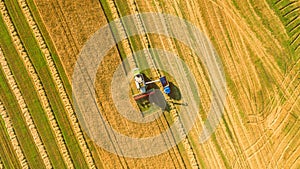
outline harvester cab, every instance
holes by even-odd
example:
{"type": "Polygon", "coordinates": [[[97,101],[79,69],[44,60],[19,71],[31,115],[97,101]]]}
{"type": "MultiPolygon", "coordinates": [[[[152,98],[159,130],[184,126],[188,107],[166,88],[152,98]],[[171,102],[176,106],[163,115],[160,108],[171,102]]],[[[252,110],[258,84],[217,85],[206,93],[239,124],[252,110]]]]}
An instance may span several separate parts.
{"type": "Polygon", "coordinates": [[[138,68],[136,68],[132,71],[134,71],[134,78],[137,89],[141,92],[139,93],[146,93],[146,87],[143,75],[141,74],[138,68]]]}
{"type": "Polygon", "coordinates": [[[165,94],[170,94],[171,91],[170,88],[169,84],[165,76],[159,78],[159,79],[152,81],[145,82],[143,75],[138,68],[134,68],[136,69],[133,69],[134,77],[135,84],[140,93],[135,95],[134,94],[134,99],[137,100],[144,98],[155,93],[155,90],[153,89],[151,89],[147,91],[147,85],[153,83],[159,82],[160,81],[163,87],[163,90],[165,94]]]}

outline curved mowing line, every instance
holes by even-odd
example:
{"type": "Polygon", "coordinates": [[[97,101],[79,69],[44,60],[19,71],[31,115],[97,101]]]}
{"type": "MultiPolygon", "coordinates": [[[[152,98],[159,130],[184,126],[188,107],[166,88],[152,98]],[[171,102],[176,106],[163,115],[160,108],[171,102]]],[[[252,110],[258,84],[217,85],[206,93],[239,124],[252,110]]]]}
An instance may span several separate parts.
{"type": "MultiPolygon", "coordinates": [[[[294,31],[297,31],[295,32],[299,31],[298,27],[300,26],[300,23],[297,24],[291,28],[289,32],[292,34],[293,34],[294,31]]],[[[294,32],[294,34],[295,34],[295,33],[294,32]]],[[[292,35],[292,36],[293,36],[294,35],[292,35]]]]}
{"type": "Polygon", "coordinates": [[[21,148],[18,140],[14,130],[15,130],[12,123],[11,119],[6,111],[4,106],[3,105],[1,101],[0,102],[0,114],[4,122],[6,130],[9,136],[11,143],[16,155],[17,155],[20,164],[23,169],[28,169],[29,167],[29,166],[21,148]]]}
{"type": "Polygon", "coordinates": [[[289,22],[284,25],[287,27],[292,24],[295,20],[299,18],[299,14],[298,16],[296,16],[292,19],[289,21],[287,21],[289,22]]]}
{"type": "MultiPolygon", "coordinates": [[[[49,159],[48,155],[42,142],[38,132],[31,116],[24,99],[20,90],[8,65],[5,59],[1,49],[0,50],[0,63],[3,70],[6,78],[11,89],[18,102],[18,104],[22,112],[26,122],[34,141],[36,146],[37,147],[41,157],[42,157],[44,164],[47,168],[52,168],[52,165],[49,159]]],[[[13,36],[14,41],[20,41],[18,37],[17,36],[13,36]]],[[[0,5],[1,9],[6,9],[4,8],[3,7],[3,3],[4,2],[0,1],[0,5]]],[[[3,15],[4,20],[7,21],[7,19],[8,15],[3,15]]],[[[10,27],[12,31],[12,32],[16,32],[15,31],[12,26],[10,27]]],[[[2,15],[3,14],[3,10],[1,10],[2,15]]]]}
{"type": "Polygon", "coordinates": [[[287,17],[287,16],[295,11],[298,11],[300,8],[300,7],[296,7],[294,8],[283,15],[283,17],[287,17]]]}
{"type": "Polygon", "coordinates": [[[292,5],[297,1],[293,1],[284,6],[278,9],[281,11],[284,10],[289,6],[292,5]]]}
{"type": "MultiPolygon", "coordinates": [[[[80,127],[77,121],[77,118],[73,109],[70,101],[67,95],[61,79],[56,67],[49,50],[39,29],[37,25],[25,0],[18,0],[19,5],[30,27],[39,46],[45,58],[50,71],[58,90],[62,101],[66,110],[67,110],[70,121],[71,119],[73,129],[77,140],[78,140],[79,144],[80,147],[85,157],[85,159],[89,166],[89,168],[96,168],[95,164],[90,151],[88,147],[80,127]]],[[[71,158],[70,160],[69,157],[66,157],[66,161],[71,162],[71,158]]]]}

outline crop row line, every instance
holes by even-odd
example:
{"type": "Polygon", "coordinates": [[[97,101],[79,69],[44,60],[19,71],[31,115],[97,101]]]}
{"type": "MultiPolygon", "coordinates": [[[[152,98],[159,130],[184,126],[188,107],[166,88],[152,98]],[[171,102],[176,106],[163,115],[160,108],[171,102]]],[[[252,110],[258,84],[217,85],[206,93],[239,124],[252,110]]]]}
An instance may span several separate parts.
{"type": "MultiPolygon", "coordinates": [[[[144,23],[140,15],[140,11],[138,6],[136,0],[132,0],[128,3],[133,11],[133,14],[135,14],[136,26],[139,32],[141,32],[140,37],[141,35],[141,40],[144,48],[147,48],[152,46],[150,39],[146,33],[146,28],[144,23]]],[[[180,119],[176,108],[172,102],[170,103],[171,109],[171,116],[177,128],[177,131],[184,137],[186,132],[185,133],[182,123],[180,119]]],[[[189,142],[187,138],[185,136],[183,140],[182,142],[184,147],[187,152],[190,162],[193,167],[198,168],[198,165],[196,159],[189,142]]],[[[146,53],[145,54],[147,61],[154,70],[150,70],[159,77],[161,76],[161,75],[158,69],[154,60],[148,50],[144,52],[146,53]]]]}
{"type": "MultiPolygon", "coordinates": [[[[121,16],[118,6],[115,2],[111,1],[110,2],[110,12],[113,13],[117,13],[113,19],[114,21],[118,21],[121,16]],[[111,9],[113,8],[114,10],[111,9]]],[[[148,40],[148,36],[145,34],[139,34],[140,38],[144,39],[143,40],[142,47],[145,49],[147,49],[150,45],[148,40]]],[[[146,31],[141,31],[145,29],[140,27],[141,23],[139,19],[137,19],[141,16],[139,14],[135,14],[134,18],[133,16],[134,22],[134,24],[138,24],[135,26],[138,26],[137,29],[140,32],[144,32],[146,31]]],[[[149,64],[153,64],[149,66],[153,68],[155,67],[155,64],[153,60],[149,60],[149,59],[150,55],[151,55],[149,51],[147,50],[144,50],[144,52],[145,56],[149,56],[149,57],[146,57],[147,60],[149,64]]],[[[126,31],[123,33],[127,34],[127,32],[126,27],[128,23],[122,23],[122,20],[120,26],[119,30],[124,31],[122,30],[126,31]]],[[[129,38],[128,41],[129,48],[133,49],[132,48],[132,45],[129,45],[133,43],[129,38]]],[[[128,7],[132,7],[133,10],[138,10],[136,5],[128,7]]],[[[134,61],[136,59],[134,55],[132,55],[134,61]]],[[[128,3],[137,3],[132,1],[128,3]]],[[[136,68],[138,65],[138,63],[136,63],[136,68]]],[[[158,73],[159,73],[157,70],[155,71],[158,73]]],[[[164,130],[162,129],[161,129],[162,131],[164,130]]],[[[122,56],[121,59],[122,61],[122,56]]],[[[152,69],[151,71],[153,71],[152,69]]],[[[126,73],[126,70],[125,71],[126,73]]],[[[169,124],[168,125],[169,127],[169,124]]]]}
{"type": "MultiPolygon", "coordinates": [[[[42,35],[40,30],[35,21],[26,1],[27,0],[18,0],[18,2],[24,15],[25,15],[27,21],[42,52],[46,60],[48,66],[50,70],[52,76],[59,92],[60,97],[68,114],[70,120],[77,140],[78,140],[79,144],[80,147],[89,166],[89,168],[96,168],[95,164],[90,151],[88,147],[82,132],[76,116],[63,84],[49,50],[42,35]]],[[[71,163],[71,159],[66,157],[66,162],[67,160],[69,164],[71,163]]]]}
{"type": "MultiPolygon", "coordinates": [[[[185,136],[183,140],[182,141],[184,147],[187,152],[188,157],[193,168],[199,168],[199,165],[197,161],[196,156],[190,142],[188,138],[188,136],[185,130],[182,122],[178,113],[178,111],[175,105],[174,105],[172,101],[170,104],[171,108],[171,115],[173,120],[177,127],[178,132],[183,136],[185,136]]],[[[173,51],[176,51],[176,49],[170,39],[168,37],[168,43],[173,51]]],[[[154,5],[159,11],[159,13],[162,13],[162,10],[156,1],[154,1],[154,5]]],[[[164,24],[164,29],[169,30],[171,29],[169,27],[166,20],[161,23],[164,24]]],[[[163,41],[162,42],[163,44],[163,41]]]]}
{"type": "Polygon", "coordinates": [[[281,11],[284,10],[295,3],[297,2],[295,1],[291,1],[293,2],[290,2],[286,5],[278,9],[281,11]]]}
{"type": "MultiPolygon", "coordinates": [[[[112,15],[112,18],[115,23],[117,31],[120,37],[125,37],[130,38],[127,36],[127,32],[126,32],[123,24],[120,18],[120,15],[116,6],[115,2],[112,0],[108,0],[108,4],[112,15]]],[[[129,65],[131,69],[137,67],[136,62],[133,55],[132,57],[133,51],[129,43],[129,40],[127,39],[123,39],[121,42],[122,45],[126,56],[129,63],[129,65]]]]}
{"type": "MultiPolygon", "coordinates": [[[[55,135],[58,145],[63,156],[63,158],[68,168],[74,168],[73,164],[72,162],[68,151],[62,134],[54,115],[48,99],[40,79],[33,65],[30,60],[29,56],[28,55],[24,49],[24,47],[20,41],[14,41],[15,46],[19,46],[18,51],[26,67],[28,72],[34,83],[35,88],[39,96],[39,99],[47,115],[51,128],[55,135]]],[[[17,34],[15,34],[15,38],[16,36],[20,40],[17,34]]]]}
{"type": "MultiPolygon", "coordinates": [[[[135,17],[134,18],[138,32],[142,32],[139,35],[144,49],[146,49],[151,45],[149,41],[149,39],[146,33],[145,28],[145,27],[141,18],[139,11],[139,9],[135,0],[130,0],[128,3],[131,8],[132,11],[135,17]]],[[[150,70],[156,72],[153,74],[159,75],[159,73],[156,67],[155,63],[153,59],[151,59],[151,55],[149,51],[150,50],[144,50],[144,53],[148,63],[150,67],[151,68],[155,68],[155,70],[150,70]]]]}
{"type": "MultiPolygon", "coordinates": [[[[139,15],[139,10],[136,2],[134,1],[136,0],[131,0],[129,3],[131,9],[135,15],[134,20],[135,18],[137,29],[142,33],[140,34],[143,47],[146,48],[149,46],[151,46],[151,44],[149,41],[149,39],[145,33],[145,27],[142,20],[139,15]]],[[[182,142],[187,153],[192,166],[196,168],[198,168],[198,166],[196,158],[189,141],[186,135],[182,142]]],[[[181,135],[185,135],[186,132],[184,130],[183,125],[181,121],[175,106],[171,103],[171,116],[173,120],[176,125],[178,131],[181,135]]],[[[153,59],[149,53],[145,51],[145,55],[147,60],[156,71],[153,73],[156,74],[158,76],[160,76],[160,74],[157,70],[156,65],[153,59]]]]}
{"type": "MultiPolygon", "coordinates": [[[[153,58],[152,59],[151,54],[147,48],[152,46],[148,36],[146,33],[146,29],[143,21],[140,15],[141,14],[139,10],[139,8],[136,1],[134,0],[130,0],[128,3],[129,6],[133,15],[134,15],[134,18],[136,26],[138,32],[140,32],[139,35],[143,48],[146,49],[144,52],[145,57],[148,63],[150,68],[154,68],[150,70],[153,73],[151,74],[158,77],[154,77],[154,79],[158,79],[156,78],[160,77],[160,73],[153,58]]],[[[177,128],[180,124],[178,124],[178,119],[174,119],[174,112],[171,116],[176,124],[177,128]]],[[[180,127],[179,126],[178,131],[182,131],[180,127]]],[[[187,142],[183,142],[184,145],[187,142]]],[[[180,133],[183,134],[185,133],[180,133]]],[[[173,106],[172,108],[174,108],[173,106]]],[[[186,147],[185,145],[184,147],[186,147]]]]}
{"type": "Polygon", "coordinates": [[[12,123],[11,119],[6,111],[4,106],[0,100],[0,114],[4,122],[6,130],[9,136],[10,141],[17,156],[22,168],[24,169],[28,169],[29,167],[29,166],[21,148],[19,142],[15,133],[15,130],[12,123]]]}
{"type": "Polygon", "coordinates": [[[296,13],[298,9],[299,11],[300,7],[296,7],[287,12],[283,14],[283,17],[286,17],[296,11],[296,13]]]}
{"type": "MultiPolygon", "coordinates": [[[[179,116],[176,107],[172,104],[174,103],[170,103],[171,109],[171,116],[173,120],[176,125],[178,132],[183,136],[185,136],[182,142],[186,151],[187,151],[188,156],[191,163],[192,167],[197,168],[198,168],[198,166],[196,158],[189,141],[186,135],[186,131],[184,129],[183,125],[179,116]]],[[[144,47],[151,46],[149,39],[145,33],[145,27],[143,22],[139,15],[137,14],[137,24],[138,30],[141,30],[142,32],[142,37],[141,39],[144,45],[144,47]]],[[[160,74],[157,70],[155,63],[151,55],[146,55],[146,56],[155,69],[157,71],[153,72],[158,75],[156,76],[160,76],[160,74]]],[[[137,13],[139,13],[139,9],[135,1],[136,0],[131,0],[131,3],[130,3],[134,12],[137,13]]],[[[172,43],[170,43],[172,48],[174,49],[174,47],[172,43]]]]}
{"type": "MultiPolygon", "coordinates": [[[[21,92],[11,71],[9,67],[1,50],[0,53],[0,63],[4,72],[6,78],[10,87],[18,102],[18,104],[25,119],[25,121],[28,127],[33,138],[35,144],[41,156],[46,167],[47,168],[52,168],[52,165],[50,161],[47,153],[40,137],[32,118],[24,99],[21,92]]],[[[20,45],[20,40],[18,36],[16,36],[17,34],[6,11],[2,0],[0,3],[1,13],[10,31],[13,35],[12,37],[14,42],[18,42],[18,50],[19,48],[22,53],[24,50],[21,44],[20,45]]]]}
{"type": "Polygon", "coordinates": [[[292,45],[296,45],[295,46],[294,50],[297,51],[300,46],[300,42],[298,41],[299,39],[300,33],[298,28],[300,27],[300,23],[296,23],[299,22],[299,15],[297,14],[293,17],[288,15],[297,13],[298,10],[299,12],[300,7],[295,4],[298,1],[293,1],[285,0],[287,1],[281,0],[274,3],[274,7],[278,9],[280,11],[280,15],[284,18],[288,19],[288,21],[283,21],[287,31],[290,35],[289,35],[291,39],[290,43],[291,47],[292,45]],[[285,4],[282,4],[283,3],[285,4]]]}
{"type": "Polygon", "coordinates": [[[286,27],[287,25],[287,27],[294,23],[296,21],[298,21],[296,20],[300,17],[298,16],[300,15],[296,16],[285,24],[286,27]]]}

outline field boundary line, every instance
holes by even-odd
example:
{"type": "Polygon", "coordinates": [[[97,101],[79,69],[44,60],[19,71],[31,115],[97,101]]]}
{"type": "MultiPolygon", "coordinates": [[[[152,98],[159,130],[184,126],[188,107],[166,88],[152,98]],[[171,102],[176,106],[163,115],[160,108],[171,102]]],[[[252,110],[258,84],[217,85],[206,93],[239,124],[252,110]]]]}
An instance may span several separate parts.
{"type": "MultiPolygon", "coordinates": [[[[46,60],[48,68],[50,69],[51,75],[59,92],[62,101],[66,110],[67,110],[70,121],[71,121],[73,130],[77,139],[79,143],[79,145],[84,155],[85,159],[89,166],[89,168],[95,168],[94,160],[93,159],[90,151],[88,147],[80,127],[77,121],[78,121],[64,87],[60,76],[58,72],[49,50],[42,35],[40,30],[33,17],[26,1],[27,0],[18,0],[18,2],[25,17],[32,31],[42,53],[46,60]]],[[[67,158],[66,158],[69,163],[72,160],[67,158]]]]}
{"type": "Polygon", "coordinates": [[[16,135],[15,130],[12,123],[11,119],[8,114],[1,100],[0,101],[0,114],[4,122],[5,126],[7,132],[11,143],[16,154],[20,164],[21,164],[22,169],[28,169],[29,167],[28,163],[23,153],[23,151],[20,146],[18,139],[16,135]]]}

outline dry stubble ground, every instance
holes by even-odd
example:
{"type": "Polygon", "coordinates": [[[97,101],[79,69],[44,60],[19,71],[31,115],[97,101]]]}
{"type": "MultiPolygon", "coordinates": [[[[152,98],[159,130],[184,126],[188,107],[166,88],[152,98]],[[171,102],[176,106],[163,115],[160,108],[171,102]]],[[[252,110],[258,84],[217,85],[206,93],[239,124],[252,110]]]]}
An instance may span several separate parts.
{"type": "MultiPolygon", "coordinates": [[[[194,1],[166,1],[162,2],[152,1],[148,3],[138,2],[141,11],[164,12],[183,17],[198,26],[213,42],[224,64],[228,82],[228,97],[224,118],[215,135],[207,142],[202,145],[196,143],[199,130],[201,131],[201,123],[199,123],[189,135],[195,141],[193,147],[197,153],[197,157],[203,167],[220,168],[228,167],[237,168],[299,168],[297,161],[299,157],[299,116],[299,79],[293,77],[299,76],[299,61],[285,59],[293,54],[284,46],[288,39],[284,26],[266,2],[256,0],[239,2],[231,1],[194,1]]],[[[71,77],[74,64],[78,53],[88,38],[98,29],[107,22],[98,1],[91,1],[83,3],[79,1],[51,1],[35,0],[36,4],[63,64],[68,76],[71,77]]],[[[144,160],[121,158],[106,152],[99,148],[97,153],[92,153],[105,163],[105,167],[119,167],[124,166],[135,167],[179,165],[183,165],[175,161],[170,158],[179,157],[167,153],[160,156],[144,160]],[[163,160],[163,158],[168,158],[171,160],[163,160]]],[[[112,126],[123,132],[129,134],[130,129],[135,128],[135,124],[123,120],[115,111],[108,97],[106,89],[111,77],[98,73],[100,98],[103,97],[104,109],[111,110],[106,114],[112,126]],[[122,121],[129,127],[122,128],[117,122],[122,121]]],[[[208,109],[207,105],[210,101],[208,90],[207,78],[204,74],[199,80],[199,84],[206,83],[205,87],[200,86],[201,91],[204,95],[204,110],[208,109]]],[[[117,52],[114,48],[106,61],[107,64],[118,65],[115,61],[119,57],[117,52]]],[[[191,51],[179,44],[183,59],[191,60],[192,55],[186,55],[191,51]]],[[[193,71],[197,72],[203,69],[198,62],[190,63],[193,71]]],[[[136,131],[132,134],[138,136],[145,136],[152,133],[147,132],[148,126],[142,127],[146,133],[136,131]]],[[[110,69],[104,66],[103,73],[111,73],[110,69]]],[[[160,125],[150,124],[158,127],[160,125]]],[[[161,131],[157,129],[154,133],[161,131]]]]}

